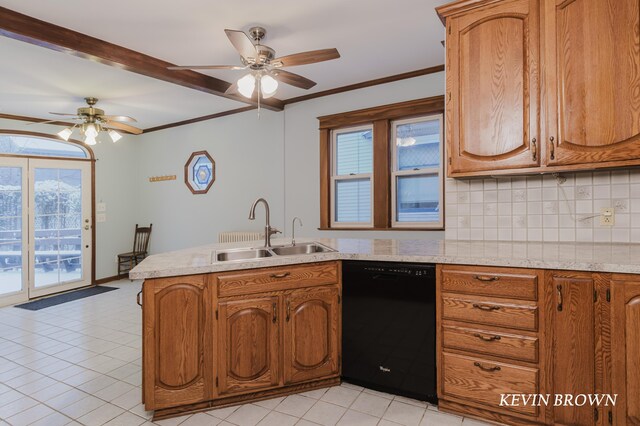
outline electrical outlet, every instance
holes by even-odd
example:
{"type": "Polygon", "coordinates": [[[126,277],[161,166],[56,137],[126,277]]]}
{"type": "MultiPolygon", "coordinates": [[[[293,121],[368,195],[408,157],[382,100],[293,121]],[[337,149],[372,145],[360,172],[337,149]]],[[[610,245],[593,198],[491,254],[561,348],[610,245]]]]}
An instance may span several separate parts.
{"type": "Polygon", "coordinates": [[[614,226],[615,222],[615,213],[613,208],[602,208],[601,210],[600,221],[600,225],[603,226],[607,226],[609,227],[614,226]]]}

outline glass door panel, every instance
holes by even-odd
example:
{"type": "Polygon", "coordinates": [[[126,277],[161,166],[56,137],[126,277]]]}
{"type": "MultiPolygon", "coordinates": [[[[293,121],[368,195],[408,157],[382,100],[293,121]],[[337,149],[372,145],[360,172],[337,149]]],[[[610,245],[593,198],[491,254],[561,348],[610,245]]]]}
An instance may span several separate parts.
{"type": "Polygon", "coordinates": [[[0,158],[0,306],[21,301],[27,299],[27,242],[27,224],[23,217],[27,210],[27,160],[16,158],[0,158]]]}
{"type": "Polygon", "coordinates": [[[91,235],[90,164],[82,162],[43,160],[30,160],[31,215],[30,240],[33,248],[31,258],[32,294],[37,296],[83,286],[90,284],[91,235]]]}

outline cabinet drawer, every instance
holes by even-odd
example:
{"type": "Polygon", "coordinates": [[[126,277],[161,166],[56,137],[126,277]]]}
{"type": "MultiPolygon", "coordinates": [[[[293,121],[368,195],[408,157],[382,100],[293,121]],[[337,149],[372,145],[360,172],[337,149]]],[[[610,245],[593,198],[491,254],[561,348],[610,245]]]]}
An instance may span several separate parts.
{"type": "Polygon", "coordinates": [[[536,306],[515,304],[482,300],[476,300],[468,298],[443,297],[443,318],[447,319],[465,321],[480,324],[484,324],[533,331],[538,331],[538,309],[536,306]]]}
{"type": "Polygon", "coordinates": [[[338,262],[328,262],[302,265],[293,265],[289,267],[266,268],[235,273],[229,273],[218,275],[216,279],[219,297],[249,294],[261,292],[276,291],[296,288],[339,283],[338,262]]]}
{"type": "Polygon", "coordinates": [[[446,348],[470,351],[470,352],[486,354],[518,360],[530,362],[538,362],[538,338],[493,331],[459,327],[445,325],[443,328],[443,346],[446,348]]]}
{"type": "Polygon", "coordinates": [[[509,270],[479,268],[475,269],[448,269],[442,271],[442,292],[449,292],[519,299],[530,300],[534,301],[538,299],[537,289],[538,285],[538,275],[535,271],[523,270],[509,270]]]}
{"type": "Polygon", "coordinates": [[[443,363],[444,367],[442,385],[444,395],[472,401],[486,405],[487,409],[495,411],[511,411],[532,416],[538,416],[538,407],[531,405],[509,406],[500,407],[501,394],[539,394],[539,369],[491,361],[482,358],[457,355],[445,352],[443,356],[443,363]]]}

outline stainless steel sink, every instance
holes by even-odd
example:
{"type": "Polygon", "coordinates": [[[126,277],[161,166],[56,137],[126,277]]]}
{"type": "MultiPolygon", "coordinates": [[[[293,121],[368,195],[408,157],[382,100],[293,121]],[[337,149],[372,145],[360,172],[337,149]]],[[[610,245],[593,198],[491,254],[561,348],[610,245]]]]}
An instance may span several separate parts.
{"type": "Polygon", "coordinates": [[[318,253],[332,252],[336,251],[317,242],[312,242],[308,243],[301,243],[294,245],[277,246],[268,248],[264,247],[256,248],[241,248],[221,250],[216,251],[213,258],[218,261],[233,261],[257,259],[275,256],[285,256],[304,255],[318,253]]]}
{"type": "Polygon", "coordinates": [[[328,252],[335,251],[318,243],[300,243],[293,246],[281,246],[272,248],[273,253],[280,256],[301,255],[328,252]]]}
{"type": "Polygon", "coordinates": [[[273,256],[269,250],[262,248],[240,248],[236,249],[221,250],[216,252],[216,259],[219,261],[223,261],[246,260],[264,258],[273,256]]]}

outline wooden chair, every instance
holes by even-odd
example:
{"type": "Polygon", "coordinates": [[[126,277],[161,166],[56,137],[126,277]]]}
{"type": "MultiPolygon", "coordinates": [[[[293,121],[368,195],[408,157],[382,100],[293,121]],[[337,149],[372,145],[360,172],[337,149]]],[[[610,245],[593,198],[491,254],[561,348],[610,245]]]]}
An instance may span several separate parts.
{"type": "Polygon", "coordinates": [[[118,254],[118,276],[126,273],[148,256],[147,255],[150,236],[152,229],[152,224],[148,227],[140,227],[136,223],[134,239],[133,250],[130,252],[118,254]]]}

